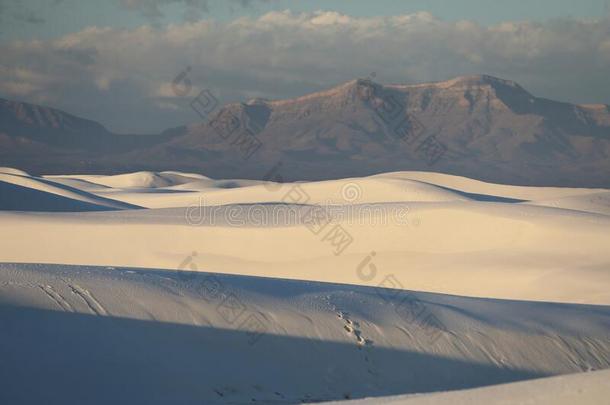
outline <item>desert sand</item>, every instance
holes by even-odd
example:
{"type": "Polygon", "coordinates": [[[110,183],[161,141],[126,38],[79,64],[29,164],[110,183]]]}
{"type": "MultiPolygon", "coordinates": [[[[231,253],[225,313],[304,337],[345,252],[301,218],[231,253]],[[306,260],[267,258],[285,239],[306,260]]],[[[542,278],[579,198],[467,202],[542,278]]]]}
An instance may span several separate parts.
{"type": "Polygon", "coordinates": [[[610,190],[601,189],[524,187],[492,184],[438,173],[404,172],[321,182],[278,183],[235,179],[217,180],[193,173],[143,172],[110,176],[94,175],[38,176],[4,167],[0,171],[0,221],[4,236],[0,253],[0,359],[0,374],[6,387],[0,391],[1,403],[108,403],[121,394],[128,403],[292,403],[374,397],[366,401],[395,403],[472,403],[523,397],[538,403],[574,403],[571,395],[581,394],[577,403],[597,403],[609,394],[600,381],[607,380],[607,371],[587,372],[610,368],[610,190]],[[558,380],[549,377],[584,372],[558,380]],[[523,383],[482,387],[533,379],[523,383]]]}

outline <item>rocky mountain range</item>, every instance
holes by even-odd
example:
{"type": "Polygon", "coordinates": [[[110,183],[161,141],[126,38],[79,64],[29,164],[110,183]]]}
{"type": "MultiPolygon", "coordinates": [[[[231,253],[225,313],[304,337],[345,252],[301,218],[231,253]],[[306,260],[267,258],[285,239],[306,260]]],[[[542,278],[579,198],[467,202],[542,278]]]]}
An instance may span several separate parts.
{"type": "Polygon", "coordinates": [[[388,171],[409,170],[436,171],[510,184],[610,187],[610,105],[577,105],[536,97],[514,82],[484,75],[460,77],[442,82],[405,85],[382,85],[369,80],[354,80],[328,90],[286,100],[255,99],[214,109],[202,93],[190,104],[201,117],[200,123],[168,130],[158,135],[115,135],[100,125],[56,110],[0,99],[0,165],[17,167],[27,171],[51,173],[66,172],[119,172],[139,170],[183,170],[196,171],[212,177],[267,178],[273,180],[314,180],[366,175],[388,171]]]}

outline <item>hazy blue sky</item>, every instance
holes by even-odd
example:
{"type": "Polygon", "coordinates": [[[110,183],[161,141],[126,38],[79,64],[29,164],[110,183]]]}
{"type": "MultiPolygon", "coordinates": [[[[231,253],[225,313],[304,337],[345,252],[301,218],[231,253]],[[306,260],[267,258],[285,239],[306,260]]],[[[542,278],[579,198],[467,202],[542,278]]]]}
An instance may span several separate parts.
{"type": "Polygon", "coordinates": [[[515,80],[537,95],[575,102],[610,103],[610,22],[608,0],[375,0],[218,0],[0,0],[0,96],[54,106],[100,121],[115,131],[154,131],[197,120],[188,107],[189,96],[177,96],[171,92],[171,80],[189,65],[194,92],[207,87],[224,103],[257,96],[275,98],[296,96],[377,72],[377,81],[409,83],[450,78],[459,75],[484,73],[515,80]]]}

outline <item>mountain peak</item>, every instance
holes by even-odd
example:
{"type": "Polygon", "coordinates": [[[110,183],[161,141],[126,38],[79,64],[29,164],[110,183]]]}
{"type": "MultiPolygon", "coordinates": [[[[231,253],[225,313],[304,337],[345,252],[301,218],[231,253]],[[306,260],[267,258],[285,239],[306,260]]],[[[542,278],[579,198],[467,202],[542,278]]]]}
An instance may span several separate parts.
{"type": "Polygon", "coordinates": [[[269,103],[270,101],[269,99],[260,97],[254,97],[256,98],[252,98],[246,101],[245,104],[251,106],[261,105],[265,105],[269,103]]]}
{"type": "Polygon", "coordinates": [[[479,75],[471,75],[461,76],[444,81],[419,83],[415,84],[381,84],[369,79],[358,78],[339,84],[335,86],[295,98],[272,100],[261,98],[254,98],[247,101],[245,105],[268,105],[274,107],[286,105],[297,104],[318,99],[341,98],[341,99],[348,98],[363,91],[363,88],[377,89],[384,88],[400,90],[405,90],[423,88],[450,89],[469,88],[480,88],[489,87],[493,89],[515,90],[528,96],[530,94],[518,84],[512,80],[508,80],[488,75],[481,74],[479,75]]]}
{"type": "Polygon", "coordinates": [[[276,100],[270,101],[269,104],[273,106],[278,106],[301,103],[318,99],[327,99],[340,97],[341,98],[353,92],[353,90],[363,83],[373,83],[362,79],[355,79],[350,81],[349,81],[330,88],[319,91],[295,98],[290,99],[276,100]]]}
{"type": "Polygon", "coordinates": [[[24,125],[41,130],[61,130],[103,133],[107,132],[105,128],[99,123],[86,119],[78,117],[58,109],[38,105],[25,102],[8,100],[0,98],[0,117],[1,127],[6,127],[24,125]]]}
{"type": "Polygon", "coordinates": [[[516,82],[488,75],[469,75],[465,76],[460,76],[450,80],[443,82],[450,86],[466,86],[495,85],[501,85],[513,87],[520,87],[516,82]]]}
{"type": "Polygon", "coordinates": [[[471,75],[459,76],[445,81],[427,82],[412,84],[397,84],[387,85],[386,87],[401,89],[416,88],[429,87],[441,89],[458,88],[483,87],[501,88],[511,88],[526,92],[519,84],[513,81],[500,78],[488,75],[481,74],[477,75],[471,75]]]}

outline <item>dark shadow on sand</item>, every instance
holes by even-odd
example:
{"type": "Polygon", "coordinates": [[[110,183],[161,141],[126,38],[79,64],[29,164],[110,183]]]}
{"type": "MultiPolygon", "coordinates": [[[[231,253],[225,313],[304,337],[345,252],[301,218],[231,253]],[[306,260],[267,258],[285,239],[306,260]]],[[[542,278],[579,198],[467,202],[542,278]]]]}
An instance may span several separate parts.
{"type": "Polygon", "coordinates": [[[460,389],[515,381],[544,376],[535,372],[467,362],[432,355],[381,347],[360,350],[357,345],[278,335],[264,334],[252,345],[252,335],[245,332],[207,327],[89,315],[0,304],[0,404],[140,404],[295,403],[361,397],[460,389]]]}

